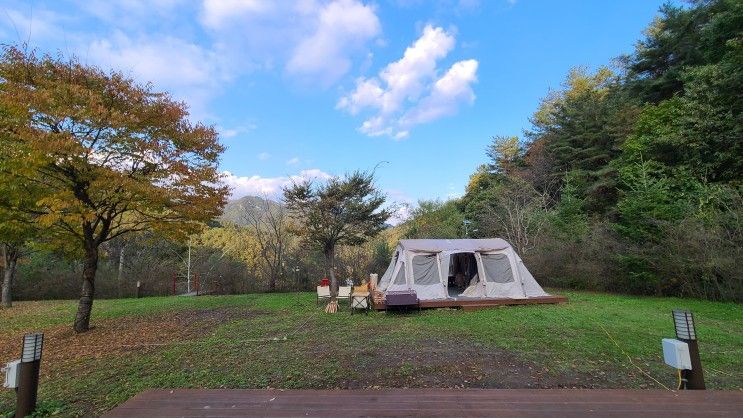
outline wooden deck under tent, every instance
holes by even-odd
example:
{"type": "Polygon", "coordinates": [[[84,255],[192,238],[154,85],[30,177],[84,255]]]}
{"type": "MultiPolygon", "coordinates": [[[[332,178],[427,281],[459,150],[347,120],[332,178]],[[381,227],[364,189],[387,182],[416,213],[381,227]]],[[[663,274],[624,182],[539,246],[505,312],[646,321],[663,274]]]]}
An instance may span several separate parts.
{"type": "MultiPolygon", "coordinates": [[[[501,298],[452,298],[437,300],[420,301],[419,307],[423,309],[428,308],[460,308],[464,310],[475,310],[493,308],[501,306],[516,305],[545,304],[552,304],[563,303],[568,301],[567,297],[554,295],[549,296],[533,297],[523,299],[501,298]]],[[[373,308],[379,311],[388,309],[385,304],[379,297],[375,297],[373,303],[373,308]]]]}

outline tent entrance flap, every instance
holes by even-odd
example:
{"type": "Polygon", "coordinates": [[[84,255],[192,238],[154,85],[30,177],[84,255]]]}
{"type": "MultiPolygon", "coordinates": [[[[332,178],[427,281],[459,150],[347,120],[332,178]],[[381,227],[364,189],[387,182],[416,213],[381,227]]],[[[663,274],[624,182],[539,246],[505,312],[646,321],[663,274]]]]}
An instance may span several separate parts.
{"type": "Polygon", "coordinates": [[[450,295],[453,293],[459,293],[468,287],[473,277],[478,274],[478,268],[474,253],[470,252],[460,252],[451,254],[450,257],[447,286],[449,290],[450,295]]]}

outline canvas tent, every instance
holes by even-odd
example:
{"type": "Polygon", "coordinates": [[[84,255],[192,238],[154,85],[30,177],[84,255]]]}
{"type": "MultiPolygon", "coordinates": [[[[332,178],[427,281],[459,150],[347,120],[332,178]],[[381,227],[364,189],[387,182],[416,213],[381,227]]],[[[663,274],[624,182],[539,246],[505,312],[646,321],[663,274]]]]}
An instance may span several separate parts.
{"type": "Polygon", "coordinates": [[[398,290],[415,290],[420,301],[453,298],[508,298],[519,299],[548,296],[526,268],[521,259],[507,242],[501,239],[424,239],[400,240],[389,266],[379,282],[378,289],[383,292],[398,290]],[[465,288],[453,289],[452,282],[455,278],[464,282],[465,288]]]}

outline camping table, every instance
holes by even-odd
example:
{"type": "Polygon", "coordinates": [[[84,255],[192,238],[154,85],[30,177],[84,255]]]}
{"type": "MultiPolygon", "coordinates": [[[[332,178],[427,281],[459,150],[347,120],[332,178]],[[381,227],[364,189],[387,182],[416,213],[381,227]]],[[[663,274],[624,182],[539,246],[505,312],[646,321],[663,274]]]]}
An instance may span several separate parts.
{"type": "Polygon", "coordinates": [[[399,291],[390,291],[386,292],[386,308],[399,308],[407,310],[412,306],[420,308],[419,301],[416,292],[413,290],[401,290],[399,291]]]}

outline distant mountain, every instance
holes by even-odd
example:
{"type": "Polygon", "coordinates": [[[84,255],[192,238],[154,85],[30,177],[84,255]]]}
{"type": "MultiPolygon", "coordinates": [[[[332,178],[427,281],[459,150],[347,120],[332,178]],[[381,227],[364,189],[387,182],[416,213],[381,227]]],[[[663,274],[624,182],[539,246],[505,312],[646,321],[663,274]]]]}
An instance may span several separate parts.
{"type": "MultiPolygon", "coordinates": [[[[257,211],[260,213],[264,211],[264,200],[262,197],[252,196],[246,196],[241,198],[228,202],[225,207],[222,215],[217,219],[221,223],[230,223],[238,225],[246,225],[245,218],[246,214],[257,211]]],[[[270,199],[268,203],[270,210],[276,210],[281,207],[281,204],[270,199]]]]}

